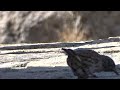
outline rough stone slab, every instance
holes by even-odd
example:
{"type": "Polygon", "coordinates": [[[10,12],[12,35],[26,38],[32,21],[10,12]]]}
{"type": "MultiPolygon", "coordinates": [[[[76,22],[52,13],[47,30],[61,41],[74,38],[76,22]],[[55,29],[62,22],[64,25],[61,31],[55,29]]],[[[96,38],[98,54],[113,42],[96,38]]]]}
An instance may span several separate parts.
{"type": "MultiPolygon", "coordinates": [[[[118,72],[120,72],[119,69],[120,71],[120,37],[114,37],[116,38],[110,37],[112,38],[96,40],[81,42],[62,43],[61,42],[55,43],[47,43],[25,44],[7,44],[5,45],[1,44],[0,47],[0,78],[3,79],[76,79],[76,76],[74,76],[71,70],[68,66],[66,62],[66,60],[67,56],[65,55],[61,49],[62,48],[69,48],[73,49],[80,48],[85,48],[92,49],[96,51],[101,54],[107,55],[112,58],[115,62],[118,72]]],[[[99,73],[94,73],[100,78],[94,78],[97,79],[120,79],[120,76],[116,76],[113,72],[101,72],[99,73]]]]}

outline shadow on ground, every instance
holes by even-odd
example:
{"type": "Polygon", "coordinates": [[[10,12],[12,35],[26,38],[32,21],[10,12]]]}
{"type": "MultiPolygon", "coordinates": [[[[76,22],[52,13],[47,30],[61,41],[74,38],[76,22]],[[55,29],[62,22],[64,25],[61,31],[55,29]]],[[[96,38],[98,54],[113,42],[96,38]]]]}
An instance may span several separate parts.
{"type": "Polygon", "coordinates": [[[73,74],[69,68],[70,67],[30,67],[21,69],[17,68],[12,69],[14,68],[10,69],[12,68],[1,68],[0,71],[0,79],[74,79],[76,78],[73,74]]]}

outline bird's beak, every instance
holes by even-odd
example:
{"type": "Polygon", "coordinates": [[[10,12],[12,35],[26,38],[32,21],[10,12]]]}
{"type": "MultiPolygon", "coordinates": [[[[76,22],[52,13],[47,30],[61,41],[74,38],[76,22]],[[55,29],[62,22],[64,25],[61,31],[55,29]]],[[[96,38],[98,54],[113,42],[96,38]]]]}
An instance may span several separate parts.
{"type": "Polygon", "coordinates": [[[68,55],[69,55],[68,51],[69,53],[68,49],[61,48],[63,49],[61,50],[65,50],[63,51],[68,55]]]}

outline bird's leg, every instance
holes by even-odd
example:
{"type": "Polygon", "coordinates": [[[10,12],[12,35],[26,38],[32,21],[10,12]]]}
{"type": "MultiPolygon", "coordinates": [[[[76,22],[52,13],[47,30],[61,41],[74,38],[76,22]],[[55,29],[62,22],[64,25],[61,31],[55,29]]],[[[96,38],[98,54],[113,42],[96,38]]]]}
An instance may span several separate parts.
{"type": "Polygon", "coordinates": [[[98,77],[94,74],[88,69],[85,70],[85,72],[91,77],[96,78],[98,77]]]}
{"type": "Polygon", "coordinates": [[[113,69],[113,71],[116,75],[120,75],[119,74],[116,69],[113,69]]]}
{"type": "Polygon", "coordinates": [[[91,74],[91,77],[98,78],[95,74],[91,74]]]}

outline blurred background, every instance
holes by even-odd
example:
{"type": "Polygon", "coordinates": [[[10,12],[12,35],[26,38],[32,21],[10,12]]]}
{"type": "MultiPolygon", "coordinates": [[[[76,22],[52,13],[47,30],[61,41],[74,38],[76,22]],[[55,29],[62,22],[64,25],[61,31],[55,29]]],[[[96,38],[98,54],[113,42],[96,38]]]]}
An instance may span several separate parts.
{"type": "Polygon", "coordinates": [[[59,42],[76,42],[88,40],[93,40],[106,38],[111,37],[120,36],[120,11],[0,11],[0,42],[1,44],[24,43],[40,43],[59,42]]]}

